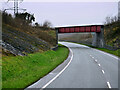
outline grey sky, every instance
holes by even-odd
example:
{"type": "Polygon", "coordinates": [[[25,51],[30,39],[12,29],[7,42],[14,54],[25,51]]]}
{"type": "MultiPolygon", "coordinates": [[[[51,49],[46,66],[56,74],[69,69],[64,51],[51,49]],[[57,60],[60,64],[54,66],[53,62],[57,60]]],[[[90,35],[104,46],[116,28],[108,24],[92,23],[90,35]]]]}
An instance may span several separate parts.
{"type": "MultiPolygon", "coordinates": [[[[72,3],[68,2],[22,2],[20,5],[21,8],[26,8],[28,13],[29,11],[32,15],[34,13],[36,18],[36,22],[40,23],[40,24],[44,22],[46,20],[50,21],[53,25],[54,26],[60,26],[71,25],[88,24],[99,23],[103,23],[105,21],[105,17],[108,16],[113,16],[117,15],[118,11],[118,3],[116,2],[70,2],[72,3]]],[[[5,8],[7,7],[8,9],[8,6],[3,4],[3,7],[5,8]]],[[[12,3],[10,3],[9,6],[12,6],[12,3]]]]}

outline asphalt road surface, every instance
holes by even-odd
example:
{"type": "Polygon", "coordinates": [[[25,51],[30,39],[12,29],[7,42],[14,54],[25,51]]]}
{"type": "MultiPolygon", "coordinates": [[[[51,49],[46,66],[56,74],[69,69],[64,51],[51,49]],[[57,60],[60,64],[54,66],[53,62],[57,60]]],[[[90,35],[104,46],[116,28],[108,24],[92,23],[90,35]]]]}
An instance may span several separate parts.
{"type": "Polygon", "coordinates": [[[70,64],[65,70],[62,74],[58,75],[60,76],[58,77],[47,86],[46,88],[118,88],[118,58],[112,55],[102,52],[98,50],[93,49],[86,46],[72,43],[64,42],[58,42],[68,47],[72,50],[73,54],[73,58],[70,64]]]}

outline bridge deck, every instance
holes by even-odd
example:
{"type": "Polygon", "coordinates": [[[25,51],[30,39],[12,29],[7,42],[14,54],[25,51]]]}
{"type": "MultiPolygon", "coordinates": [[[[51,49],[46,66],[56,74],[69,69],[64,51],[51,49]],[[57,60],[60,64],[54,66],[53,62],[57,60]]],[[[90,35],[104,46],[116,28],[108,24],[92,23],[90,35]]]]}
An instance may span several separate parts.
{"type": "Polygon", "coordinates": [[[85,32],[101,32],[101,28],[103,28],[103,25],[89,25],[85,26],[77,26],[63,27],[58,27],[54,29],[58,30],[58,33],[72,33],[85,32]]]}

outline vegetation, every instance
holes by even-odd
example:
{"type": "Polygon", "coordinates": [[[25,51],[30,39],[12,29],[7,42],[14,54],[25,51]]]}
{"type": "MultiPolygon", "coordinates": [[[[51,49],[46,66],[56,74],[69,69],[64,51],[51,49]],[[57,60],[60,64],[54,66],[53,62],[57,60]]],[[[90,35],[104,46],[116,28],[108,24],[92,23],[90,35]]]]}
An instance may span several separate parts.
{"type": "Polygon", "coordinates": [[[26,13],[20,13],[16,14],[16,17],[14,18],[20,19],[22,23],[20,24],[27,24],[27,25],[33,22],[34,20],[35,22],[35,18],[34,15],[28,14],[30,13],[24,12],[26,13]]]}
{"type": "Polygon", "coordinates": [[[45,21],[43,24],[43,27],[50,28],[52,25],[49,21],[45,21]]]}
{"type": "Polygon", "coordinates": [[[106,44],[112,46],[119,48],[120,48],[120,21],[117,20],[119,19],[115,16],[116,17],[106,17],[106,20],[104,29],[104,33],[106,44]]]}
{"type": "MultiPolygon", "coordinates": [[[[36,21],[35,25],[32,23],[36,20],[35,19],[34,15],[26,12],[24,13],[19,13],[15,15],[15,17],[12,16],[12,15],[5,12],[1,12],[3,17],[2,18],[2,31],[3,41],[6,43],[11,45],[18,50],[18,49],[22,52],[28,53],[32,53],[38,51],[44,51],[49,50],[49,49],[54,47],[55,45],[56,47],[56,31],[50,27],[51,25],[51,23],[47,21],[45,22],[44,26],[40,26],[36,21]],[[29,52],[26,52],[27,51],[29,52]]],[[[7,51],[3,49],[3,54],[6,55],[10,55],[8,51],[6,52],[7,51]]]]}
{"type": "MultiPolygon", "coordinates": [[[[17,17],[13,18],[12,15],[5,12],[3,12],[2,15],[3,16],[2,19],[3,21],[1,22],[5,25],[10,26],[14,28],[16,28],[16,30],[27,33],[27,34],[37,37],[46,41],[51,45],[56,45],[56,34],[54,29],[50,28],[51,23],[47,21],[46,20],[44,24],[43,25],[45,26],[41,26],[37,23],[38,26],[34,25],[32,25],[32,22],[36,20],[35,19],[34,16],[26,12],[27,13],[21,13],[15,16],[17,17]],[[48,33],[52,33],[51,32],[55,34],[50,34],[48,33]]],[[[4,29],[4,26],[3,27],[4,29]]]]}
{"type": "Polygon", "coordinates": [[[120,57],[120,49],[113,51],[114,50],[110,50],[103,48],[95,48],[106,52],[117,56],[120,57]]]}
{"type": "Polygon", "coordinates": [[[3,68],[2,66],[2,82],[3,88],[24,88],[36,81],[38,80],[47,74],[57,66],[63,62],[68,56],[69,51],[66,47],[62,46],[61,46],[55,51],[47,51],[43,53],[39,53],[39,52],[32,54],[27,55],[29,56],[17,56],[15,57],[11,56],[7,57],[3,57],[2,64],[3,68]]]}
{"type": "MultiPolygon", "coordinates": [[[[59,48],[55,51],[51,50],[55,45],[56,47],[56,31],[52,28],[51,27],[52,24],[48,21],[46,21],[42,24],[44,25],[39,25],[36,21],[35,25],[33,22],[35,22],[35,18],[34,15],[26,12],[27,13],[19,13],[14,16],[14,18],[11,14],[5,13],[7,12],[0,12],[0,14],[2,13],[2,45],[0,53],[4,54],[0,57],[0,70],[2,64],[2,88],[24,88],[38,80],[47,74],[60,64],[67,58],[69,51],[66,47],[60,45],[59,48]],[[15,56],[17,55],[23,55],[21,56],[15,56]]],[[[1,75],[1,71],[0,73],[1,75]]]]}
{"type": "MultiPolygon", "coordinates": [[[[99,50],[104,51],[106,52],[117,56],[120,57],[120,49],[113,51],[114,50],[110,50],[103,48],[98,48],[94,46],[85,44],[79,43],[76,44],[80,44],[88,46],[99,50]]],[[[71,43],[75,43],[77,42],[73,42],[71,43]]]]}

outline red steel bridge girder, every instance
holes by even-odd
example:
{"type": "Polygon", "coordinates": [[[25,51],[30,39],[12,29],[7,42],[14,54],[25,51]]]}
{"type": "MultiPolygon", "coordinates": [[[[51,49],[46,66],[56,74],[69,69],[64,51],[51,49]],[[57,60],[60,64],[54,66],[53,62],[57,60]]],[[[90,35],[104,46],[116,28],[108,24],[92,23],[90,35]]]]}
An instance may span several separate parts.
{"type": "Polygon", "coordinates": [[[90,26],[81,26],[67,27],[59,27],[55,29],[58,30],[58,33],[72,33],[85,32],[101,32],[101,30],[103,27],[103,25],[94,25],[90,26]]]}

